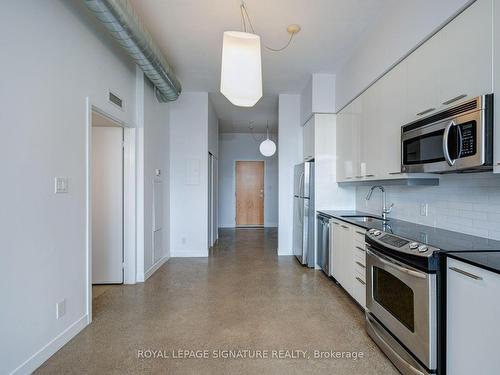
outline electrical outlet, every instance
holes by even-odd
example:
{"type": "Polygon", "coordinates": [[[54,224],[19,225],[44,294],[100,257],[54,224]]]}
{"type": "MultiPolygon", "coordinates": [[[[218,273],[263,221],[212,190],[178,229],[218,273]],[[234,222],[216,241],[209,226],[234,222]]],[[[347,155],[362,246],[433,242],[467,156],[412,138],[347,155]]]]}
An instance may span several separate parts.
{"type": "Polygon", "coordinates": [[[55,186],[55,193],[57,194],[64,193],[68,193],[68,178],[66,177],[55,177],[55,182],[54,180],[55,186]]]}
{"type": "Polygon", "coordinates": [[[63,299],[63,300],[57,303],[56,306],[56,319],[60,319],[61,317],[65,315],[66,306],[65,301],[65,299],[63,299]]]}
{"type": "Polygon", "coordinates": [[[428,204],[426,203],[421,203],[420,206],[420,215],[423,216],[428,216],[428,204]]]}

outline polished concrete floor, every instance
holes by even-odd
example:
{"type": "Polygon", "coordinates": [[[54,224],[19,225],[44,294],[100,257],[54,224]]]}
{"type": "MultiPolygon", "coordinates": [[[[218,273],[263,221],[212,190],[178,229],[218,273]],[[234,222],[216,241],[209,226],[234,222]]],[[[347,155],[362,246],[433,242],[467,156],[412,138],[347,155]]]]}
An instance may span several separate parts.
{"type": "Polygon", "coordinates": [[[219,244],[213,250],[209,258],[171,259],[144,284],[109,289],[94,300],[94,322],[84,330],[36,371],[40,374],[238,374],[398,374],[395,369],[364,331],[363,314],[354,301],[320,272],[303,268],[293,257],[276,257],[277,234],[275,229],[221,230],[219,244]],[[358,358],[315,359],[315,351],[361,352],[358,358]],[[227,353],[218,351],[231,350],[238,358],[219,358],[227,353]],[[210,358],[179,358],[179,350],[188,356],[197,355],[210,358]]]}

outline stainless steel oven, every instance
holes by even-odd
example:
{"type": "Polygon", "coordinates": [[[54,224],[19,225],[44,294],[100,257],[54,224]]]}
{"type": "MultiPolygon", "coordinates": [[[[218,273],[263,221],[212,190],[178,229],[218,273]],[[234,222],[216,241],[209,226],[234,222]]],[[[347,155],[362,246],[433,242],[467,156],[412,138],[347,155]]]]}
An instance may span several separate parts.
{"type": "MultiPolygon", "coordinates": [[[[405,255],[411,256],[416,258],[420,256],[418,248],[412,249],[414,243],[396,236],[382,233],[381,237],[386,243],[376,240],[368,240],[366,246],[366,301],[367,309],[366,316],[368,333],[387,355],[403,374],[433,374],[437,366],[437,336],[436,307],[437,303],[436,294],[436,274],[414,267],[404,260],[405,255]],[[403,249],[402,256],[390,256],[390,252],[400,248],[403,249]],[[405,249],[409,253],[413,252],[416,254],[404,254],[405,249]]],[[[424,246],[427,253],[428,248],[424,246]]]]}
{"type": "Polygon", "coordinates": [[[431,172],[444,173],[467,170],[471,171],[478,170],[491,169],[493,161],[493,94],[481,96],[406,125],[402,127],[401,143],[402,151],[402,171],[410,173],[415,172],[431,172]]]}

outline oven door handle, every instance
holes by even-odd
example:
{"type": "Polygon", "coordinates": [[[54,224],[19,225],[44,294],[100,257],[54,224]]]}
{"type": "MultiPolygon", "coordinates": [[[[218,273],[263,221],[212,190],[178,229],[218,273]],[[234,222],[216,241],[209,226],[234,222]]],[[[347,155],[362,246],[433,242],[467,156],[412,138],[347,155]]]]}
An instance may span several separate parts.
{"type": "Polygon", "coordinates": [[[426,279],[427,275],[424,273],[419,272],[405,267],[400,265],[396,262],[378,253],[376,253],[367,248],[370,246],[368,244],[366,250],[368,254],[373,256],[377,258],[377,260],[384,264],[393,268],[401,272],[417,278],[426,279]]]}
{"type": "Polygon", "coordinates": [[[449,134],[452,127],[456,126],[455,122],[452,120],[446,127],[444,131],[443,138],[442,146],[443,148],[443,153],[446,161],[450,166],[454,166],[455,160],[451,159],[451,157],[449,153],[448,142],[449,138],[449,134]]]}

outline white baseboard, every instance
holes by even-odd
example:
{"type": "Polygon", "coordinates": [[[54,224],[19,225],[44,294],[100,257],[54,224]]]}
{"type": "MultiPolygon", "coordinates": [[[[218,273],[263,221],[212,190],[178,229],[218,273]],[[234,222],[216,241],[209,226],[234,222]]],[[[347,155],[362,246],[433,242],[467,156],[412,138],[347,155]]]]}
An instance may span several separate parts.
{"type": "Polygon", "coordinates": [[[233,228],[236,226],[233,224],[219,224],[219,228],[233,228]]]}
{"type": "Polygon", "coordinates": [[[89,324],[87,314],[85,314],[53,339],[9,374],[14,375],[23,375],[32,373],[61,348],[89,324]]]}
{"type": "Polygon", "coordinates": [[[277,251],[278,256],[292,256],[293,254],[293,252],[291,251],[281,251],[279,248],[277,251]]]}
{"type": "Polygon", "coordinates": [[[180,258],[199,257],[204,257],[204,258],[208,257],[208,250],[204,251],[198,251],[190,250],[185,250],[183,251],[171,251],[171,257],[174,258],[180,258]]]}
{"type": "Polygon", "coordinates": [[[169,260],[169,256],[165,256],[158,261],[147,270],[144,275],[144,282],[150,277],[165,263],[169,260]]]}

